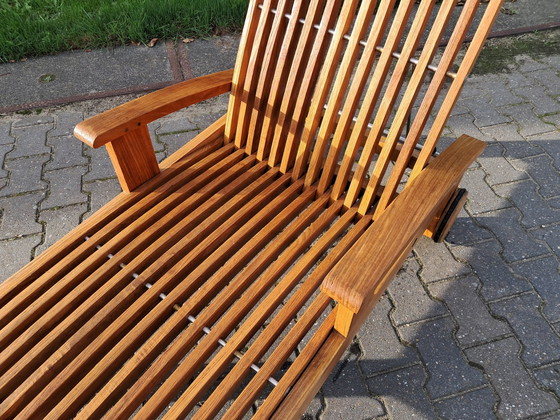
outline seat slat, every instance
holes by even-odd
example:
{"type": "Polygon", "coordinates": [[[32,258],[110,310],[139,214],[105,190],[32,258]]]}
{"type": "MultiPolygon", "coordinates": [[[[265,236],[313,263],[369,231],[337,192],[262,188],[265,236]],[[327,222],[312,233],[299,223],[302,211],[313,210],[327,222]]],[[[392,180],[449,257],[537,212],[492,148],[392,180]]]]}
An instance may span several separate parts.
{"type": "MultiPolygon", "coordinates": [[[[172,340],[174,331],[179,331],[187,325],[186,321],[190,315],[200,312],[217,294],[219,303],[234,300],[236,295],[225,291],[234,287],[240,293],[241,280],[237,278],[234,286],[227,285],[251,258],[255,258],[251,263],[252,271],[257,275],[264,270],[268,261],[277,257],[280,252],[294,240],[309,223],[317,217],[328,201],[326,198],[315,202],[292,224],[272,242],[260,256],[254,257],[288,223],[293,219],[297,212],[312,199],[313,190],[301,196],[288,206],[263,229],[235,254],[183,303],[171,319],[167,321],[165,328],[158,330],[142,348],[142,352],[132,357],[125,365],[84,409],[84,416],[100,417],[108,407],[112,396],[120,393],[122,387],[128,384],[137,371],[141,372],[142,365],[156,357],[162,344],[172,340]]],[[[162,357],[143,375],[142,380],[130,385],[130,389],[127,393],[107,415],[110,418],[130,415],[159,381],[168,374],[168,369],[177,362],[176,358],[162,357]]],[[[198,278],[206,276],[207,269],[198,267],[191,274],[166,297],[181,302],[185,298],[177,298],[185,295],[184,288],[198,278]]],[[[201,325],[211,325],[216,319],[206,318],[199,321],[197,315],[194,326],[189,327],[194,331],[201,325]]],[[[230,244],[224,244],[214,252],[218,255],[233,250],[230,244]]],[[[184,336],[182,342],[186,343],[184,336]]]]}
{"type": "MultiPolygon", "coordinates": [[[[284,272],[323,231],[334,220],[341,208],[342,203],[334,203],[304,231],[278,259],[271,264],[259,279],[249,286],[233,305],[222,308],[224,316],[212,329],[212,333],[203,338],[187,357],[169,377],[139,411],[139,415],[148,414],[152,416],[170,401],[169,399],[175,395],[180,387],[186,382],[216,348],[217,339],[228,335],[256,304],[263,295],[274,283],[278,281],[284,272]]],[[[188,389],[177,401],[166,415],[176,418],[185,416],[196,401],[190,397],[197,397],[199,392],[193,392],[188,389]]],[[[304,275],[309,268],[309,262],[300,260],[291,271],[296,278],[304,275]],[[301,272],[304,267],[308,267],[305,272],[301,272]]],[[[234,341],[229,340],[226,351],[234,345],[234,341]]],[[[216,311],[217,303],[212,309],[216,311]]],[[[194,383],[198,381],[199,375],[194,383]]],[[[289,273],[287,277],[292,277],[289,273]]]]}
{"type": "MultiPolygon", "coordinates": [[[[309,269],[326,250],[343,234],[353,221],[356,211],[353,209],[345,212],[335,224],[327,230],[319,240],[286,275],[266,297],[249,317],[243,322],[224,348],[207,364],[205,368],[185,392],[189,397],[193,399],[209,386],[208,381],[214,381],[227,365],[231,359],[235,349],[244,346],[247,341],[294,288],[309,269]]],[[[194,418],[210,418],[217,413],[247,373],[251,366],[259,360],[273,343],[286,326],[304,306],[312,293],[317,290],[318,284],[312,284],[317,282],[318,276],[312,273],[296,291],[286,304],[279,311],[271,322],[250,346],[243,356],[216,388],[197,412],[194,418]]],[[[319,300],[318,308],[310,309],[311,317],[317,318],[330,302],[330,299],[319,300]]],[[[305,335],[306,327],[302,331],[301,326],[294,328],[305,335]]]]}

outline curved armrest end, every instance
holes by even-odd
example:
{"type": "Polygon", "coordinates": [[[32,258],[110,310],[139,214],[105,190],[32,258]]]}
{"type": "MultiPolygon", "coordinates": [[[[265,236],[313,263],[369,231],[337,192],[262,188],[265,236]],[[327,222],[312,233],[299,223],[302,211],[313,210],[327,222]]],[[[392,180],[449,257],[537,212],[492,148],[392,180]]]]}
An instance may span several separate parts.
{"type": "Polygon", "coordinates": [[[325,278],[321,286],[322,291],[357,315],[364,303],[383,291],[386,286],[388,276],[393,272],[398,261],[424,231],[437,212],[444,204],[459,182],[467,168],[485,148],[485,143],[465,135],[457,140],[440,155],[431,162],[405,189],[367,230],[325,278]]]}
{"type": "Polygon", "coordinates": [[[91,147],[97,148],[115,139],[123,136],[157,119],[191,105],[230,91],[232,83],[233,70],[228,70],[184,81],[148,94],[90,118],[78,124],[73,132],[76,137],[91,147]]]}

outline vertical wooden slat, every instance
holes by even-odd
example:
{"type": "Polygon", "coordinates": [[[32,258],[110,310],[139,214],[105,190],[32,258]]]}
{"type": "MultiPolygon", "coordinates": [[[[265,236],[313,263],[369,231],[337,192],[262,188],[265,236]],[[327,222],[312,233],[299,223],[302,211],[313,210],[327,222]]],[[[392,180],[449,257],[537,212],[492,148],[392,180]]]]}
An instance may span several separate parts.
{"type": "MultiPolygon", "coordinates": [[[[368,44],[362,55],[356,70],[356,61],[362,48],[360,43],[369,28],[371,18],[377,6],[377,1],[363,2],[358,13],[343,59],[328,102],[318,134],[315,148],[312,154],[311,161],[322,161],[325,148],[336,126],[336,130],[330,146],[328,156],[324,165],[317,192],[322,193],[330,187],[330,181],[338,161],[338,155],[352,121],[355,110],[370,72],[374,59],[377,54],[375,48],[380,42],[391,16],[394,0],[383,1],[380,10],[376,15],[368,41],[368,44]],[[347,88],[354,70],[356,75],[350,89],[347,88]],[[339,118],[339,111],[343,106],[343,114],[339,118]],[[349,97],[344,100],[348,89],[349,97]]],[[[316,164],[313,171],[309,171],[306,178],[306,184],[310,185],[314,183],[322,166],[316,164]]]]}
{"type": "MultiPolygon", "coordinates": [[[[422,0],[407,35],[399,58],[396,64],[384,95],[363,149],[344,204],[348,207],[353,205],[360,192],[374,153],[390,115],[408,70],[409,60],[416,50],[421,38],[424,29],[429,19],[435,0],[422,0]]],[[[361,109],[358,119],[358,133],[353,133],[352,141],[359,141],[369,118],[370,111],[366,115],[361,109]]],[[[397,26],[395,33],[400,39],[408,18],[401,22],[396,15],[393,25],[397,26]]],[[[354,163],[354,156],[345,153],[341,168],[346,171],[345,166],[354,163]]],[[[386,45],[384,52],[392,53],[386,45]]],[[[411,7],[413,2],[407,2],[407,8],[411,7]]],[[[365,101],[369,102],[367,95],[365,101]]],[[[378,91],[378,87],[372,90],[378,91]]],[[[338,182],[345,182],[344,179],[338,182]]],[[[368,108],[372,106],[368,103],[368,108]]],[[[362,210],[360,214],[365,214],[362,210]]]]}
{"type": "Polygon", "coordinates": [[[332,81],[335,75],[337,67],[335,64],[339,61],[345,42],[344,38],[353,21],[355,13],[359,0],[347,0],[342,6],[340,14],[330,46],[325,58],[325,62],[331,64],[323,67],[321,74],[317,83],[316,88],[297,153],[296,160],[293,172],[293,180],[299,179],[308,169],[307,166],[310,152],[313,145],[315,134],[324,111],[323,106],[329,93],[332,81]]]}
{"type": "Polygon", "coordinates": [[[502,5],[503,0],[490,0],[483,16],[480,24],[458,69],[456,78],[454,79],[437,115],[410,176],[408,182],[415,178],[427,164],[439,138],[449,115],[461,92],[464,81],[472,69],[481,50],[483,44],[486,39],[502,5]]]}
{"type": "Polygon", "coordinates": [[[373,203],[373,198],[376,197],[378,189],[391,159],[393,152],[403,130],[426,75],[427,67],[431,61],[438,47],[447,24],[455,7],[456,0],[444,0],[440,8],[427,39],[422,48],[418,63],[414,68],[411,77],[385,140],[383,147],[376,163],[365,191],[361,199],[359,210],[362,214],[366,212],[373,203]]]}
{"type": "Polygon", "coordinates": [[[434,73],[432,80],[408,132],[403,146],[395,162],[395,166],[391,173],[384,190],[376,207],[375,218],[388,206],[394,197],[405,170],[418,142],[419,138],[427,123],[431,112],[443,87],[446,80],[446,72],[452,65],[459,51],[466,36],[467,31],[470,26],[478,8],[480,0],[469,0],[465,4],[440,61],[437,69],[434,73]]]}
{"type": "Polygon", "coordinates": [[[224,135],[225,142],[233,142],[239,114],[239,110],[243,93],[243,89],[246,78],[257,29],[259,25],[261,13],[261,9],[259,8],[260,0],[251,0],[248,9],[237,55],[232,82],[232,87],[230,95],[224,135]]]}

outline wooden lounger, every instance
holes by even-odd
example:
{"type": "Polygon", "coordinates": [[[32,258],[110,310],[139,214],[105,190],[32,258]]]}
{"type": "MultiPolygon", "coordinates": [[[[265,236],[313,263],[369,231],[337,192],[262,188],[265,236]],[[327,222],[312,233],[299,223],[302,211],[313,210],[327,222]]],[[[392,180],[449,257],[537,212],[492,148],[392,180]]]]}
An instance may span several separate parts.
{"type": "Polygon", "coordinates": [[[485,145],[465,135],[434,158],[434,148],[502,2],[469,0],[460,8],[454,0],[422,0],[419,5],[409,0],[345,0],[251,0],[235,69],[191,80],[145,96],[79,124],[75,136],[94,148],[106,145],[124,192],[0,286],[0,418],[158,418],[212,418],[218,415],[231,419],[249,415],[256,401],[256,418],[296,418],[304,411],[411,250],[416,239],[424,233],[442,241],[467,195],[457,187],[463,174],[485,145]],[[228,113],[158,166],[149,138],[147,123],[179,109],[231,90],[228,113]],[[477,18],[480,22],[467,47],[460,51],[468,29],[477,18]],[[437,51],[443,38],[447,46],[437,51]]]}

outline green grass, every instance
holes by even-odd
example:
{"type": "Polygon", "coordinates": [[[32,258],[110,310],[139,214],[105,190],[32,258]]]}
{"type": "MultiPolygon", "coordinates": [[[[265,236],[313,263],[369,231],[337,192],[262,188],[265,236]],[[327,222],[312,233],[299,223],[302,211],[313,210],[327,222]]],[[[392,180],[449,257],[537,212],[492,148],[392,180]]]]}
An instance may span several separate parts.
{"type": "Polygon", "coordinates": [[[249,0],[39,0],[0,0],[0,62],[16,60],[35,55],[45,54],[80,48],[93,48],[122,45],[132,42],[148,43],[152,38],[177,39],[184,37],[194,37],[207,36],[213,33],[241,28],[249,0]]]}

